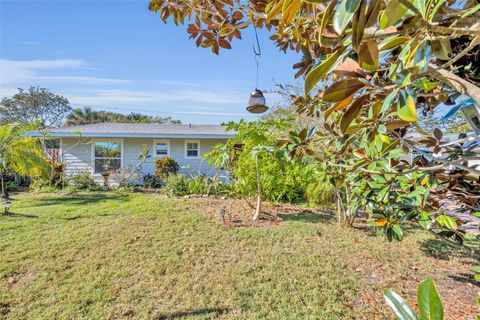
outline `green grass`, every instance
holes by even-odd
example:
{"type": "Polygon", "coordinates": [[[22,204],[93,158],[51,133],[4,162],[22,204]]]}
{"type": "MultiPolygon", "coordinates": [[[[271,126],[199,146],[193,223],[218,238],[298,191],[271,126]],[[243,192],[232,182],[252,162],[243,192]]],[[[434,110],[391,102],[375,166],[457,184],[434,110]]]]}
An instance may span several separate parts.
{"type": "Polygon", "coordinates": [[[465,290],[471,290],[472,285],[451,279],[450,275],[464,274],[470,270],[470,259],[453,255],[432,258],[428,243],[433,240],[423,232],[409,229],[404,243],[390,244],[371,235],[371,231],[359,225],[357,229],[345,230],[323,216],[309,214],[299,215],[283,215],[284,222],[277,226],[242,228],[225,228],[218,225],[218,217],[207,214],[222,204],[220,200],[166,198],[158,195],[93,193],[74,195],[20,195],[13,204],[11,216],[0,216],[0,318],[11,319],[255,319],[261,318],[274,319],[383,319],[391,316],[381,297],[382,289],[389,286],[414,302],[417,283],[428,277],[436,278],[441,295],[462,293],[457,302],[453,297],[446,302],[447,313],[469,312],[474,304],[474,296],[465,297],[465,290]]]}

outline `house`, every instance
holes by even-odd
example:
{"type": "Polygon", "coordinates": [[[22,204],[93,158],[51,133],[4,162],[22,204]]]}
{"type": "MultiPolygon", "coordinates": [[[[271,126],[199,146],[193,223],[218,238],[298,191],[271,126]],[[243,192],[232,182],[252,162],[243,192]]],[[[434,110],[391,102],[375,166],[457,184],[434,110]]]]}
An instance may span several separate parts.
{"type": "MultiPolygon", "coordinates": [[[[147,159],[141,168],[143,174],[154,174],[154,160],[166,156],[174,158],[180,166],[180,173],[195,175],[199,174],[212,175],[217,171],[212,167],[202,157],[216,145],[224,142],[229,138],[234,137],[234,134],[226,133],[224,128],[219,125],[188,125],[143,123],[100,123],[51,129],[48,134],[48,139],[56,140],[60,147],[61,161],[65,163],[67,175],[77,172],[91,172],[97,182],[102,180],[100,173],[109,170],[135,166],[140,162],[137,158],[146,145],[151,157],[147,159]]],[[[39,132],[32,132],[31,136],[40,136],[39,132]]]]}

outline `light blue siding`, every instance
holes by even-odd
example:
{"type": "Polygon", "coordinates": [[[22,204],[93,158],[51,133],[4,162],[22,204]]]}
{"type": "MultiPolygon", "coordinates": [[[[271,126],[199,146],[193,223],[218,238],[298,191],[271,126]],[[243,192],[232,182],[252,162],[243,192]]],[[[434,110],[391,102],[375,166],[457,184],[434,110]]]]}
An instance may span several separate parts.
{"type": "MultiPolygon", "coordinates": [[[[208,165],[208,161],[203,159],[203,155],[208,152],[216,145],[227,141],[223,139],[186,139],[189,140],[199,140],[200,144],[200,153],[198,158],[187,158],[185,152],[185,139],[168,139],[162,138],[162,140],[169,140],[170,144],[170,157],[174,158],[179,164],[181,173],[188,175],[196,175],[200,174],[213,175],[216,173],[216,169],[208,165]]],[[[66,171],[67,175],[75,172],[84,171],[93,172],[93,154],[92,141],[102,141],[102,138],[62,138],[62,146],[63,160],[66,164],[66,171]]],[[[145,161],[142,167],[143,174],[154,174],[154,160],[156,159],[154,147],[154,139],[148,138],[124,138],[118,140],[123,142],[122,166],[125,168],[129,166],[132,167],[139,163],[138,156],[143,150],[143,145],[147,145],[151,157],[145,161]]],[[[95,175],[96,180],[101,181],[101,175],[95,175]]]]}

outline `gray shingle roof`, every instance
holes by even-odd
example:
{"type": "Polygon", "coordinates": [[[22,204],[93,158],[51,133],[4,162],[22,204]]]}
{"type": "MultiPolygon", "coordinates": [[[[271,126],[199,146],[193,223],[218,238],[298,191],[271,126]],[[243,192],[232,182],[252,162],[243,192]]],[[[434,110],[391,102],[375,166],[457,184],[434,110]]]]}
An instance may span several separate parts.
{"type": "Polygon", "coordinates": [[[50,135],[60,137],[74,136],[80,134],[86,137],[153,137],[205,138],[227,138],[235,136],[232,132],[226,133],[225,128],[219,125],[175,124],[160,124],[150,123],[146,124],[138,123],[98,123],[93,124],[56,128],[50,130],[50,135]]]}

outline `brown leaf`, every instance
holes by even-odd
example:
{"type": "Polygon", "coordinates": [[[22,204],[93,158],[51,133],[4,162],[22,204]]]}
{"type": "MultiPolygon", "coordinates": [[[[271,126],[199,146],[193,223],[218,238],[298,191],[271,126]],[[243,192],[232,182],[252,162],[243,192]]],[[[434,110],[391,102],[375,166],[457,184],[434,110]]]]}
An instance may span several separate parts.
{"type": "Polygon", "coordinates": [[[366,103],[369,97],[369,93],[360,97],[354,101],[342,116],[340,120],[340,130],[344,135],[350,125],[358,116],[359,115],[362,108],[366,103]]]}
{"type": "Polygon", "coordinates": [[[334,73],[340,77],[342,76],[355,77],[364,77],[364,73],[361,69],[358,63],[354,60],[350,58],[346,58],[343,62],[338,65],[333,71],[333,73],[334,73]]]}
{"type": "Polygon", "coordinates": [[[361,0],[361,2],[358,9],[355,14],[352,21],[352,47],[354,51],[358,53],[359,47],[364,35],[364,31],[365,27],[366,19],[365,11],[366,7],[366,0],[361,0]]]}
{"type": "Polygon", "coordinates": [[[323,96],[322,100],[328,102],[338,102],[343,100],[356,93],[357,91],[365,86],[365,83],[356,78],[347,78],[347,79],[336,82],[325,90],[323,96]]]}
{"type": "Polygon", "coordinates": [[[360,45],[359,52],[359,63],[361,67],[366,70],[372,71],[376,71],[379,66],[379,51],[378,46],[376,41],[372,39],[364,42],[360,45]]]}

